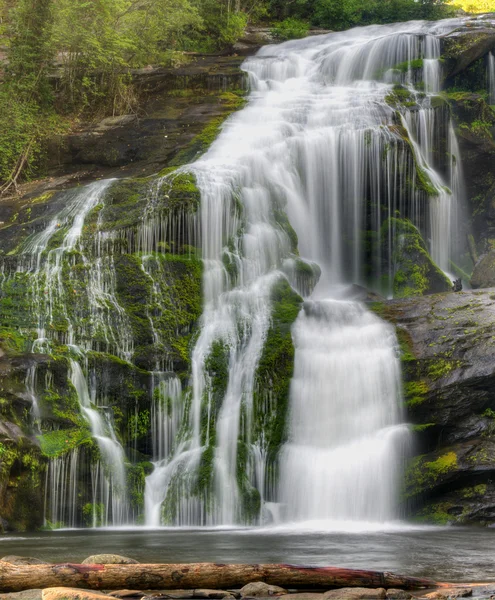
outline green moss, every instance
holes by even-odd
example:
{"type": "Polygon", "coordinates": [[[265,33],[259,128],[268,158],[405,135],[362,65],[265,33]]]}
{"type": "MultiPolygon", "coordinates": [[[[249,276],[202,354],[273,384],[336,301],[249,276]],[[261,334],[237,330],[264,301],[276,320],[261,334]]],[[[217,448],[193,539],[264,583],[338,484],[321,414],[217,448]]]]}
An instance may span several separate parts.
{"type": "Polygon", "coordinates": [[[410,407],[418,405],[424,402],[427,394],[429,390],[428,384],[423,380],[421,381],[415,381],[409,382],[404,385],[404,388],[406,403],[410,407]]]}
{"type": "Polygon", "coordinates": [[[385,102],[394,108],[398,108],[402,106],[407,107],[411,107],[416,105],[416,101],[413,93],[409,89],[399,84],[395,84],[393,89],[385,98],[385,102]]]}
{"type": "Polygon", "coordinates": [[[419,58],[420,59],[415,59],[411,61],[406,61],[398,64],[393,67],[394,70],[398,70],[402,73],[407,73],[410,69],[414,70],[418,70],[423,68],[423,59],[419,58]]]}
{"type": "Polygon", "coordinates": [[[256,415],[258,415],[254,435],[258,436],[262,435],[267,446],[271,459],[275,459],[279,449],[286,438],[286,424],[289,400],[290,382],[293,374],[294,356],[294,347],[290,328],[300,312],[302,304],[302,298],[293,290],[285,279],[281,279],[274,287],[272,293],[272,323],[267,336],[256,374],[254,401],[256,415]],[[266,411],[266,401],[268,397],[272,410],[266,411]]]}
{"type": "Polygon", "coordinates": [[[385,245],[384,250],[388,253],[388,241],[392,236],[392,254],[391,259],[394,266],[393,293],[395,298],[403,298],[451,290],[451,283],[442,271],[434,264],[429,255],[419,230],[407,219],[390,218],[385,221],[381,229],[381,235],[385,245]]]}
{"type": "Polygon", "coordinates": [[[424,423],[426,424],[421,424],[413,425],[412,427],[412,431],[416,433],[422,433],[433,427],[437,426],[436,425],[435,423],[424,423]]]}
{"type": "Polygon", "coordinates": [[[49,458],[56,458],[70,451],[79,446],[92,443],[91,434],[88,429],[82,428],[80,429],[66,429],[49,432],[37,436],[40,443],[42,454],[49,458]]]}
{"type": "Polygon", "coordinates": [[[438,502],[430,505],[422,509],[416,516],[415,520],[422,523],[427,523],[437,525],[446,525],[457,519],[448,512],[453,508],[453,504],[448,502],[438,502]]]}
{"type": "Polygon", "coordinates": [[[462,498],[467,499],[482,498],[486,494],[487,486],[486,484],[480,484],[475,486],[464,488],[459,492],[462,498]]]}
{"type": "Polygon", "coordinates": [[[461,361],[457,360],[447,360],[442,358],[438,358],[431,362],[428,367],[427,374],[432,380],[436,380],[446,376],[461,365],[461,361]]]}
{"type": "Polygon", "coordinates": [[[426,456],[419,456],[414,458],[410,463],[406,471],[405,482],[406,489],[405,494],[405,498],[410,497],[435,487],[439,482],[443,481],[448,474],[457,469],[457,457],[455,452],[451,451],[439,456],[434,460],[428,460],[426,456]]]}

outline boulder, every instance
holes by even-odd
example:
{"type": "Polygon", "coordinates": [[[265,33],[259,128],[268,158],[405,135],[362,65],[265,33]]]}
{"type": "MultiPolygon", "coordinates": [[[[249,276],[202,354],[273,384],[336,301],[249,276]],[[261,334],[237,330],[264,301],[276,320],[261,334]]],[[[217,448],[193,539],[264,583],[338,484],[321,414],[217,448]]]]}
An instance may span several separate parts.
{"type": "Polygon", "coordinates": [[[404,590],[400,589],[388,589],[386,595],[387,599],[394,600],[409,600],[413,598],[414,598],[410,593],[404,590]]]}
{"type": "Polygon", "coordinates": [[[259,597],[280,596],[284,595],[288,593],[285,589],[278,586],[270,585],[263,582],[253,582],[244,586],[240,591],[241,597],[259,597]]]}
{"type": "Polygon", "coordinates": [[[9,555],[0,559],[2,561],[17,565],[26,565],[47,564],[51,564],[46,561],[33,557],[26,557],[13,555],[9,555]]]}
{"type": "Polygon", "coordinates": [[[472,287],[476,289],[494,287],[495,285],[495,250],[491,250],[491,251],[482,256],[474,268],[470,283],[472,287]]]}
{"type": "Polygon", "coordinates": [[[53,588],[47,588],[42,591],[42,600],[107,600],[110,598],[108,595],[94,591],[61,587],[57,587],[53,588]]]}
{"type": "Polygon", "coordinates": [[[81,564],[140,564],[134,559],[114,554],[98,554],[96,555],[92,555],[83,560],[81,564]]]}
{"type": "Polygon", "coordinates": [[[323,596],[323,600],[355,600],[378,599],[386,599],[386,590],[382,588],[371,589],[373,588],[357,588],[345,588],[337,589],[326,592],[323,596]]]}
{"type": "Polygon", "coordinates": [[[433,600],[452,600],[458,598],[471,597],[473,592],[472,588],[448,588],[439,590],[426,594],[425,598],[433,600]]]}

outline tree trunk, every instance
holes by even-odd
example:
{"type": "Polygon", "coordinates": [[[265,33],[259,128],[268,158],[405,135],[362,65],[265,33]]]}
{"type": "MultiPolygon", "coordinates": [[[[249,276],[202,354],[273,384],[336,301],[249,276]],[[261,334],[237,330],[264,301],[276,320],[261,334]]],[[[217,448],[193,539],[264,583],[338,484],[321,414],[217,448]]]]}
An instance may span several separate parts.
{"type": "Polygon", "coordinates": [[[398,588],[415,589],[434,586],[435,582],[428,580],[380,572],[338,568],[334,567],[307,567],[282,564],[253,564],[249,565],[201,563],[187,564],[135,564],[112,565],[50,564],[22,566],[0,561],[0,592],[12,592],[35,588],[57,587],[61,586],[66,587],[109,590],[126,588],[143,590],[208,588],[213,589],[225,589],[241,587],[250,582],[263,581],[269,584],[292,588],[325,590],[342,587],[398,588]]]}

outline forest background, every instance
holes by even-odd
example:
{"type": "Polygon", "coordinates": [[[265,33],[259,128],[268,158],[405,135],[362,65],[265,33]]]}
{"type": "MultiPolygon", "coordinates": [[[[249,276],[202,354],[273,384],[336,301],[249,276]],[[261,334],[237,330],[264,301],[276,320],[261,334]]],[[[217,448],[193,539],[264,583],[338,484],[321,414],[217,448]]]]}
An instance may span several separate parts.
{"type": "Polygon", "coordinates": [[[206,54],[228,52],[243,35],[248,26],[256,25],[270,28],[279,40],[304,37],[311,27],[340,30],[363,25],[422,19],[434,20],[456,15],[461,10],[477,13],[495,11],[495,0],[403,0],[0,0],[0,194],[12,193],[20,181],[42,175],[44,139],[71,130],[79,121],[132,112],[136,100],[130,74],[133,69],[150,66],[183,66],[195,52],[206,54]],[[55,68],[58,74],[56,90],[50,77],[55,68]]]}

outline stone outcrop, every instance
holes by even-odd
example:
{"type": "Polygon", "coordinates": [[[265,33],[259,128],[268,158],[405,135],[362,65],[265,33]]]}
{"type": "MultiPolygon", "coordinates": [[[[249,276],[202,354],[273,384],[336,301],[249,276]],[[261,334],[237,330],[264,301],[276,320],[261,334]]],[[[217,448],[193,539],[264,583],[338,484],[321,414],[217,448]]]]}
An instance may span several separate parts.
{"type": "Polygon", "coordinates": [[[395,324],[401,345],[403,370],[405,382],[405,403],[408,421],[412,423],[416,436],[418,454],[411,462],[407,472],[403,496],[404,508],[411,515],[428,522],[491,523],[495,521],[495,486],[493,482],[495,471],[495,289],[444,294],[369,304],[379,315],[395,324]]]}

